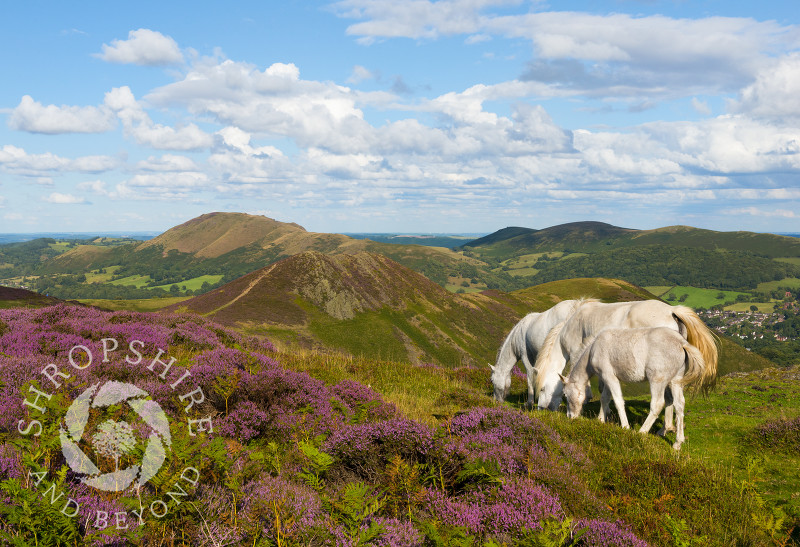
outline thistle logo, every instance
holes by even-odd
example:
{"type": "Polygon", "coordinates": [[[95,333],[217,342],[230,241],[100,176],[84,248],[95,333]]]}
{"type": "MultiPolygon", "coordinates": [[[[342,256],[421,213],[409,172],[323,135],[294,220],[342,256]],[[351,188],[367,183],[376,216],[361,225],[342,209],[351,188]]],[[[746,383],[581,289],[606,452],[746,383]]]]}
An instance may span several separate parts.
{"type": "Polygon", "coordinates": [[[157,402],[147,399],[148,393],[132,384],[111,381],[101,385],[95,384],[84,391],[72,402],[60,426],[61,448],[68,465],[74,472],[85,475],[81,480],[87,485],[100,490],[119,492],[133,485],[142,486],[157,473],[166,458],[166,451],[172,444],[167,417],[157,402]],[[78,446],[87,436],[90,441],[94,454],[114,462],[113,470],[104,471],[78,446]],[[141,462],[119,469],[120,458],[133,452],[142,452],[141,462]],[[140,419],[133,425],[127,421],[118,421],[108,415],[128,417],[132,414],[140,419]],[[147,440],[143,450],[136,450],[142,444],[135,434],[146,429],[147,440]],[[91,417],[95,425],[93,435],[86,435],[86,429],[91,417]]]}

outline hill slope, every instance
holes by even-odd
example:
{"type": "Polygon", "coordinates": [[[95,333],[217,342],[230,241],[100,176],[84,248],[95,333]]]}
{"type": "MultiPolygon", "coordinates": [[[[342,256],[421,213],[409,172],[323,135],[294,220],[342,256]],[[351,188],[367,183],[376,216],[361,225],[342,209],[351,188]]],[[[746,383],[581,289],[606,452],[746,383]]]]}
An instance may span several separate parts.
{"type": "Polygon", "coordinates": [[[786,236],[745,232],[719,232],[683,226],[675,226],[650,230],[633,230],[596,222],[577,222],[539,230],[509,227],[462,246],[466,255],[498,265],[505,270],[532,285],[559,279],[600,276],[622,278],[642,286],[661,285],[685,285],[707,288],[751,290],[765,282],[800,276],[800,239],[786,236]]]}
{"type": "MultiPolygon", "coordinates": [[[[507,333],[520,318],[532,311],[544,311],[562,300],[591,296],[607,302],[629,301],[653,298],[647,291],[623,281],[599,278],[559,281],[509,293],[497,291],[459,295],[451,293],[419,274],[381,255],[364,252],[331,256],[311,250],[277,262],[207,293],[164,309],[168,312],[192,312],[251,333],[265,334],[283,345],[345,352],[356,356],[452,366],[468,365],[481,367],[495,359],[496,352],[507,333]]],[[[772,364],[725,340],[720,373],[763,368],[772,364]]]]}
{"type": "Polygon", "coordinates": [[[526,228],[505,228],[487,236],[467,243],[463,246],[487,255],[510,254],[522,254],[538,252],[596,252],[604,250],[654,245],[665,245],[712,250],[719,249],[749,252],[769,258],[800,256],[800,239],[789,236],[741,231],[731,232],[722,232],[685,226],[672,226],[649,230],[640,230],[623,228],[599,222],[575,222],[537,230],[526,228]]]}

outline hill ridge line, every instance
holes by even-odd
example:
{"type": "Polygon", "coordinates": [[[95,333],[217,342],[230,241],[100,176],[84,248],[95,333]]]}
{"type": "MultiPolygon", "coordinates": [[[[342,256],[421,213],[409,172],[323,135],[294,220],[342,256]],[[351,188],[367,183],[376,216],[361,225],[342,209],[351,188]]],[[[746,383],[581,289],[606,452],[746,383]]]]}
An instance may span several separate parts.
{"type": "Polygon", "coordinates": [[[271,265],[246,287],[241,293],[231,300],[223,305],[207,313],[203,314],[205,316],[209,316],[218,312],[230,306],[246,295],[261,281],[274,269],[277,263],[271,265]]]}

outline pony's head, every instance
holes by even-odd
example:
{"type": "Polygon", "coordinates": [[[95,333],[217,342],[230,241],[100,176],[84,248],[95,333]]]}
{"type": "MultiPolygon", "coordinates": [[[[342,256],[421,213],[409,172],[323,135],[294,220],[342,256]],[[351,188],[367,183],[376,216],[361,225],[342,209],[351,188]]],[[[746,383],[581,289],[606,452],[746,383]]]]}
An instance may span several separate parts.
{"type": "Polygon", "coordinates": [[[537,381],[538,393],[538,408],[541,410],[549,410],[553,411],[557,410],[561,402],[564,385],[559,374],[554,373],[544,375],[540,374],[542,377],[541,381],[537,381]]]}
{"type": "Polygon", "coordinates": [[[511,383],[511,375],[499,373],[499,372],[495,366],[489,365],[492,371],[491,379],[494,389],[494,398],[496,402],[503,402],[510,391],[511,383]]]}
{"type": "Polygon", "coordinates": [[[567,409],[567,416],[570,418],[574,418],[580,416],[586,397],[586,386],[581,385],[577,382],[571,381],[562,375],[558,375],[563,387],[563,397],[564,397],[567,409]]]}

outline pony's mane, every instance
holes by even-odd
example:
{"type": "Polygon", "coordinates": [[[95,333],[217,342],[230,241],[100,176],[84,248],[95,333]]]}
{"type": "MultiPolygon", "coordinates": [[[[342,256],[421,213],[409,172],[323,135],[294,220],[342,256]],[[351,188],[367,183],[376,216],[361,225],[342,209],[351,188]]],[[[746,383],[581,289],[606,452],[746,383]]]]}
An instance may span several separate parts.
{"type": "Polygon", "coordinates": [[[509,332],[500,346],[496,354],[495,361],[495,368],[499,367],[503,358],[509,350],[515,358],[509,369],[510,370],[516,362],[516,353],[514,349],[515,338],[519,337],[521,332],[526,326],[526,319],[537,312],[533,312],[525,316],[516,323],[509,332]]]}
{"type": "Polygon", "coordinates": [[[566,320],[552,328],[546,337],[535,364],[534,369],[536,373],[535,389],[537,393],[541,390],[543,386],[544,378],[550,373],[552,368],[551,361],[551,356],[566,320]]]}

